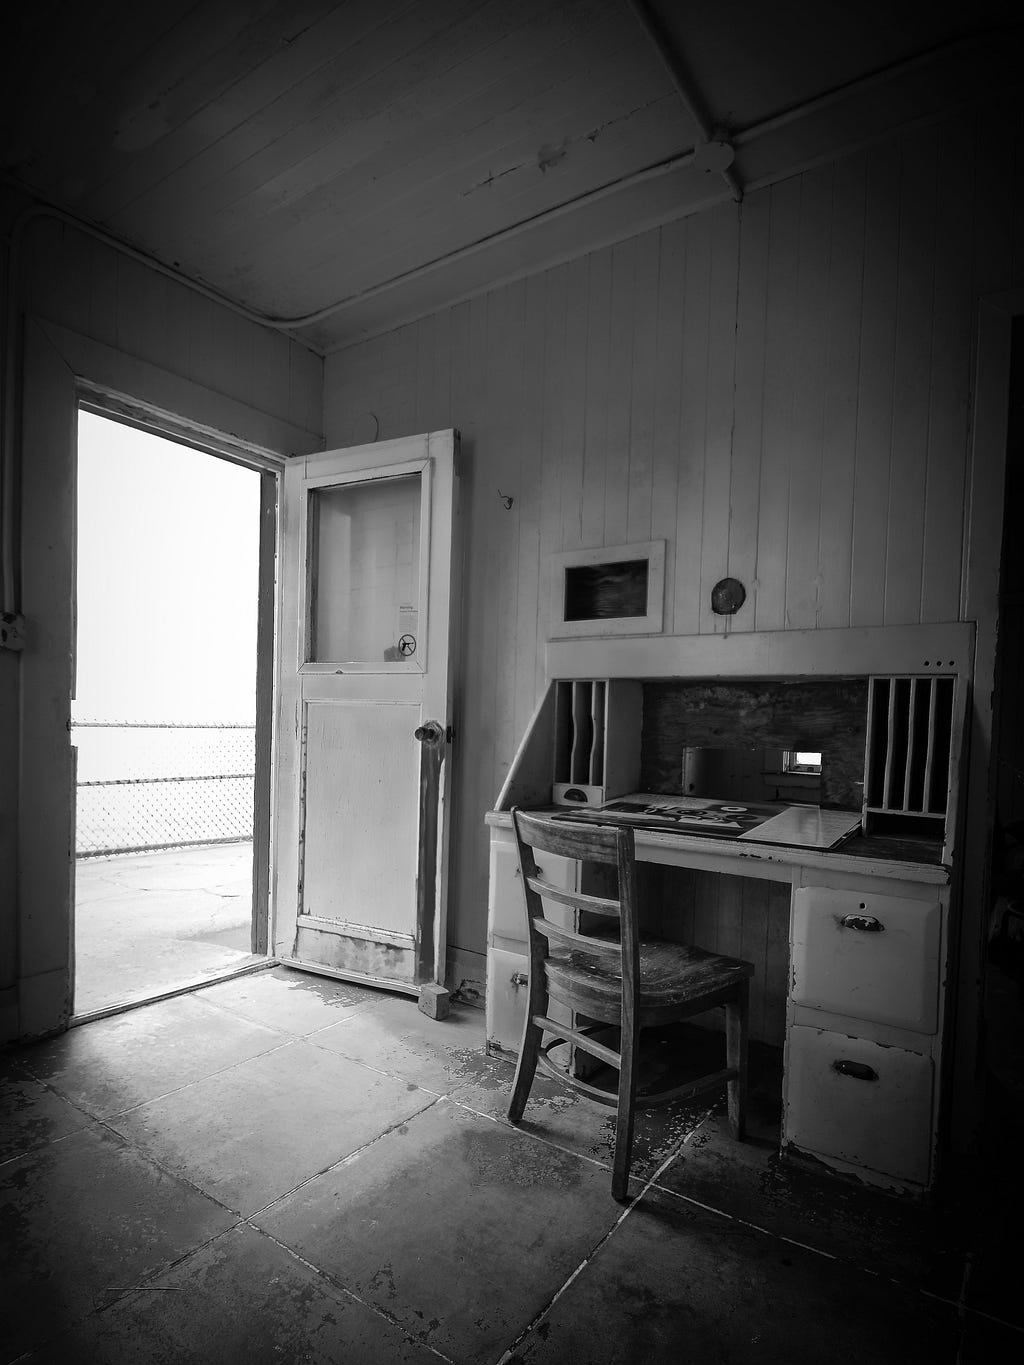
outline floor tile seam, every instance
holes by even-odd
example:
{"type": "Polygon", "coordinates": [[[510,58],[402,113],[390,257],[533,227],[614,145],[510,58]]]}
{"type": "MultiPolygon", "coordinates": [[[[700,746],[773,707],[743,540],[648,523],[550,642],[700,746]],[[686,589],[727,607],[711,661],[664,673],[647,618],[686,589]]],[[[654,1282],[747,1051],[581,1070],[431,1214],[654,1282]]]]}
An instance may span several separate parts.
{"type": "MultiPolygon", "coordinates": [[[[203,994],[204,990],[212,990],[220,985],[232,983],[215,982],[209,985],[198,987],[191,993],[197,1002],[203,1006],[227,1014],[234,1019],[269,1029],[274,1032],[289,1037],[297,1037],[301,1036],[294,1033],[275,1024],[268,1023],[262,1019],[255,1019],[227,1004],[204,998],[203,994]]],[[[255,971],[252,975],[258,975],[255,971]]]]}
{"type": "Polygon", "coordinates": [[[151,1272],[136,1277],[137,1284],[123,1289],[119,1287],[99,1288],[93,1292],[93,1305],[89,1310],[70,1321],[63,1322],[55,1333],[36,1342],[26,1351],[11,1359],[7,1365],[18,1365],[22,1362],[30,1362],[37,1351],[58,1341],[68,1331],[104,1314],[129,1300],[133,1294],[152,1292],[152,1281],[171,1272],[177,1267],[223,1236],[233,1231],[243,1224],[245,1220],[236,1214],[236,1220],[232,1225],[209,1237],[151,1272]],[[95,1296],[116,1291],[115,1296],[99,1306],[95,1302],[95,1296]]]}
{"type": "Polygon", "coordinates": [[[672,1162],[687,1139],[689,1133],[677,1143],[649,1177],[642,1181],[638,1193],[632,1197],[616,1219],[540,1311],[506,1349],[495,1365],[513,1365],[517,1348],[540,1326],[558,1301],[593,1262],[616,1233],[656,1181],[672,1162]]]}
{"type": "Polygon", "coordinates": [[[158,1170],[167,1177],[183,1185],[230,1216],[237,1221],[244,1219],[245,1215],[199,1185],[185,1173],[172,1167],[127,1135],[122,1133],[103,1120],[97,1120],[97,1125],[147,1164],[158,1170]]]}
{"type": "MultiPolygon", "coordinates": [[[[502,1127],[511,1129],[530,1139],[541,1143],[564,1154],[576,1157],[603,1170],[611,1171],[611,1162],[591,1156],[557,1142],[543,1134],[512,1124],[505,1116],[495,1115],[474,1107],[449,1093],[445,1098],[451,1103],[477,1116],[488,1120],[502,1127]]],[[[669,1159],[674,1159],[681,1147],[697,1129],[691,1129],[673,1147],[669,1159]]],[[[662,1170],[663,1166],[656,1169],[662,1170]]]]}
{"type": "MultiPolygon", "coordinates": [[[[387,1070],[346,1054],[336,1049],[328,1047],[316,1041],[318,1034],[327,1030],[322,1029],[304,1037],[301,1041],[306,1041],[320,1051],[340,1058],[379,1076],[406,1084],[413,1084],[420,1088],[443,1097],[450,1097],[450,1090],[437,1090],[415,1079],[413,1075],[387,1070]]],[[[336,1021],[340,1024],[346,1021],[336,1021]]]]}
{"type": "MultiPolygon", "coordinates": [[[[73,1098],[55,1084],[53,1080],[38,1075],[30,1068],[29,1064],[18,1059],[17,1064],[23,1067],[30,1078],[50,1090],[59,1097],[87,1114],[90,1118],[99,1119],[111,1116],[115,1113],[129,1112],[129,1110],[108,1111],[104,1114],[96,1113],[89,1110],[79,1101],[73,1098]]],[[[259,1021],[245,1020],[246,1023],[254,1024],[259,1027],[265,1027],[271,1032],[280,1036],[281,1041],[276,1047],[268,1048],[266,1052],[254,1054],[256,1056],[269,1055],[280,1047],[294,1041],[299,1041],[294,1036],[286,1034],[270,1025],[262,1025],[259,1021]]],[[[181,1086],[152,1098],[163,1098],[208,1077],[202,1076],[188,1082],[181,1086]]],[[[210,1076],[221,1074],[235,1066],[242,1065],[253,1058],[249,1057],[243,1059],[217,1071],[206,1073],[210,1076]]],[[[147,1103],[152,1102],[148,1100],[141,1103],[147,1103]]],[[[68,1036],[63,1033],[60,1037],[68,1036]]],[[[161,1000],[154,1003],[163,1003],[161,1000]]]]}
{"type": "Polygon", "coordinates": [[[11,1156],[0,1159],[0,1172],[10,1163],[32,1155],[76,1135],[92,1125],[102,1121],[87,1111],[80,1105],[38,1078],[30,1076],[31,1081],[41,1085],[56,1097],[68,1104],[82,1116],[83,1123],[69,1132],[46,1138],[34,1143],[11,1156]]]}
{"type": "Polygon", "coordinates": [[[570,1148],[540,1134],[513,1124],[506,1118],[475,1109],[450,1095],[441,1096],[452,1104],[478,1117],[489,1121],[496,1125],[569,1156],[575,1157],[602,1170],[609,1171],[611,1168],[609,1163],[570,1148]]]}
{"type": "Polygon", "coordinates": [[[999,1326],[1010,1330],[1024,1337],[1024,1323],[1015,1323],[982,1309],[975,1308],[968,1304],[959,1302],[929,1290],[922,1288],[917,1291],[924,1297],[956,1309],[962,1322],[968,1317],[980,1318],[999,1326]]]}
{"type": "Polygon", "coordinates": [[[919,1294],[957,1309],[964,1308],[968,1311],[974,1311],[956,1299],[927,1290],[921,1286],[901,1277],[870,1269],[853,1258],[836,1254],[751,1221],[684,1194],[666,1185],[657,1184],[652,1187],[660,1192],[682,1202],[777,1241],[807,1252],[817,1257],[849,1268],[864,1276],[878,1281],[907,1294],[919,1294]]]}
{"type": "MultiPolygon", "coordinates": [[[[311,1041],[320,1034],[347,1023],[352,1019],[371,1013],[380,1007],[380,1002],[372,1001],[358,1002],[346,1008],[346,1013],[312,1029],[301,1035],[306,1041],[311,1041]]],[[[347,1056],[336,1049],[324,1048],[322,1050],[335,1052],[338,1056],[347,1056]]],[[[350,1060],[358,1060],[353,1058],[346,1058],[350,1060]]]]}
{"type": "Polygon", "coordinates": [[[318,1026],[310,1031],[302,1037],[309,1039],[318,1034],[347,1022],[352,1018],[371,1012],[378,1006],[376,1001],[366,1001],[357,1003],[347,1008],[347,1012],[340,1018],[333,1019],[328,1023],[318,1026]]]}
{"type": "Polygon", "coordinates": [[[274,1046],[240,1059],[214,1071],[207,1072],[169,1090],[122,1109],[107,1111],[93,1115],[96,1120],[103,1123],[134,1113],[143,1108],[182,1093],[186,1090],[215,1078],[220,1077],[262,1058],[270,1056],[303,1040],[289,1036],[282,1036],[281,1041],[274,1046]]]}
{"type": "Polygon", "coordinates": [[[255,1232],[264,1237],[319,1278],[327,1282],[332,1288],[403,1333],[407,1340],[428,1350],[448,1365],[459,1364],[422,1338],[414,1335],[405,1323],[381,1306],[364,1299],[333,1273],[309,1260],[294,1248],[264,1228],[251,1222],[259,1214],[254,1214],[242,1220],[255,1232]]]}
{"type": "MultiPolygon", "coordinates": [[[[248,1014],[234,1006],[224,1002],[203,998],[201,993],[227,983],[215,982],[207,986],[197,987],[194,993],[203,1005],[225,1013],[237,1020],[267,1028],[296,1040],[308,1040],[314,1035],[344,1022],[346,1018],[371,1008],[374,1002],[361,1002],[349,1007],[349,1014],[340,1018],[335,1018],[302,1033],[248,1014]]],[[[260,972],[254,972],[250,975],[258,975],[260,972]]]]}
{"type": "Polygon", "coordinates": [[[229,1209],[235,1221],[229,1226],[207,1237],[148,1275],[136,1277],[139,1282],[129,1287],[110,1287],[109,1292],[120,1289],[120,1296],[99,1308],[94,1308],[88,1316],[96,1316],[123,1302],[134,1293],[145,1292],[152,1289],[152,1281],[169,1274],[221,1238],[235,1231],[246,1222],[244,1217],[229,1209]]]}
{"type": "MultiPolygon", "coordinates": [[[[901,1277],[870,1269],[851,1257],[838,1255],[752,1222],[696,1199],[668,1186],[658,1185],[658,1189],[664,1193],[692,1204],[706,1211],[748,1227],[753,1230],[807,1251],[819,1257],[849,1266],[864,1275],[890,1284],[905,1292],[919,1292],[955,1307],[959,1306],[964,1297],[969,1269],[966,1260],[958,1298],[955,1300],[943,1295],[939,1295],[901,1277]]],[[[700,1127],[709,1119],[724,1111],[720,1103],[708,1110],[688,1138],[694,1136],[700,1127]]]]}
{"type": "Polygon", "coordinates": [[[403,1125],[429,1111],[447,1097],[424,1091],[432,1096],[429,1102],[411,1113],[400,1118],[360,1146],[302,1180],[294,1187],[276,1196],[266,1205],[241,1216],[247,1221],[260,1217],[313,1182],[353,1161],[384,1138],[397,1130],[403,1125]]]}
{"type": "Polygon", "coordinates": [[[4,1158],[0,1163],[0,1177],[3,1177],[6,1167],[40,1155],[47,1150],[77,1137],[84,1132],[105,1126],[102,1120],[97,1119],[90,1115],[85,1124],[57,1137],[49,1139],[8,1158],[4,1158]]]}

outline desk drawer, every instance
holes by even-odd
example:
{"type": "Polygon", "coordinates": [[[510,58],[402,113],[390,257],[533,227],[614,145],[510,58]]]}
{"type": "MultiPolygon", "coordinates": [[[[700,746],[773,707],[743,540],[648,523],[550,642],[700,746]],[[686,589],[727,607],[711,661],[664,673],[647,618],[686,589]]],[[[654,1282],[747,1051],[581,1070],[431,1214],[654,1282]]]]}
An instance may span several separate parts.
{"type": "Polygon", "coordinates": [[[791,1030],[787,1061],[785,1139],[807,1152],[848,1162],[905,1182],[926,1186],[930,1169],[932,1090],[932,1063],[929,1057],[828,1031],[796,1025],[791,1030]]]}
{"type": "Polygon", "coordinates": [[[520,1048],[527,1003],[527,989],[528,957],[490,946],[487,956],[486,1031],[488,1046],[505,1053],[518,1054],[520,1048]]]}
{"type": "MultiPolygon", "coordinates": [[[[519,941],[525,944],[528,936],[524,895],[518,865],[517,851],[514,842],[501,842],[492,840],[490,855],[489,916],[489,932],[497,937],[519,941]]],[[[574,889],[576,885],[577,866],[574,860],[550,855],[541,855],[538,864],[545,879],[561,888],[574,889]]],[[[549,917],[560,922],[568,922],[572,914],[570,908],[553,905],[548,906],[549,917]]]]}
{"type": "MultiPolygon", "coordinates": [[[[518,1055],[521,1044],[528,994],[528,957],[491,946],[488,950],[487,962],[486,1027],[487,1044],[497,1052],[518,1055]]],[[[558,1002],[549,1001],[548,1016],[557,1022],[571,1022],[571,1012],[558,1002]]]]}
{"type": "Polygon", "coordinates": [[[938,1028],[939,962],[942,911],[940,903],[820,887],[803,887],[795,891],[793,917],[793,998],[796,1004],[931,1034],[938,1028]]]}

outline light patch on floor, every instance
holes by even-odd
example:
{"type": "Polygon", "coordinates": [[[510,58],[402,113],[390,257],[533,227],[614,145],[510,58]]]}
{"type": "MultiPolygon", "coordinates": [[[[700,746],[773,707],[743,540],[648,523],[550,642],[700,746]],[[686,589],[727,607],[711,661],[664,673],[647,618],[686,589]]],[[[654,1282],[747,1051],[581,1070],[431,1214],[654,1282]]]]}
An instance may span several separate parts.
{"type": "Polygon", "coordinates": [[[76,869],[74,1014],[78,1016],[123,1003],[145,999],[210,978],[257,959],[250,954],[252,843],[247,842],[79,860],[76,869]]]}

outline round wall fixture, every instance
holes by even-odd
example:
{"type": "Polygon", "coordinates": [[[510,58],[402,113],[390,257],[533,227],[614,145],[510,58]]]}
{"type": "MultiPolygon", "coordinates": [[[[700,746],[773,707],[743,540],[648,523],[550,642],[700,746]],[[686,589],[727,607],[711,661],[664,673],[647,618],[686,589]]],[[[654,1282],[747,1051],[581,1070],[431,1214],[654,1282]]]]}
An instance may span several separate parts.
{"type": "Polygon", "coordinates": [[[713,612],[720,615],[733,615],[742,607],[746,597],[745,587],[738,579],[728,577],[721,580],[713,587],[711,595],[711,604],[713,612]]]}

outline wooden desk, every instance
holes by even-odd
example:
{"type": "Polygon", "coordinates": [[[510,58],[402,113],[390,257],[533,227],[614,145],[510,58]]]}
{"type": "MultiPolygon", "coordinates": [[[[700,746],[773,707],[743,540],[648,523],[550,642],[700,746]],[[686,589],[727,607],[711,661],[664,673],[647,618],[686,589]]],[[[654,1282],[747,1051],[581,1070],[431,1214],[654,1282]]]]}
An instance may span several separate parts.
{"type": "MultiPolygon", "coordinates": [[[[934,1179],[950,895],[949,870],[938,861],[939,845],[925,841],[857,838],[834,852],[786,848],[669,832],[636,830],[636,853],[643,863],[771,884],[751,901],[765,907],[764,944],[703,944],[754,960],[764,994],[774,992],[777,1009],[764,1009],[761,1037],[784,1046],[782,1146],[808,1152],[830,1166],[879,1185],[919,1194],[934,1179]]],[[[509,813],[500,810],[487,815],[490,838],[487,1019],[488,1049],[510,1056],[518,1050],[525,1006],[527,960],[525,913],[509,813]]],[[[548,880],[573,887],[582,873],[576,864],[554,859],[544,870],[548,880]]],[[[673,908],[669,894],[659,930],[672,937],[673,908]]],[[[689,937],[692,927],[680,911],[679,937],[689,937]]]]}

